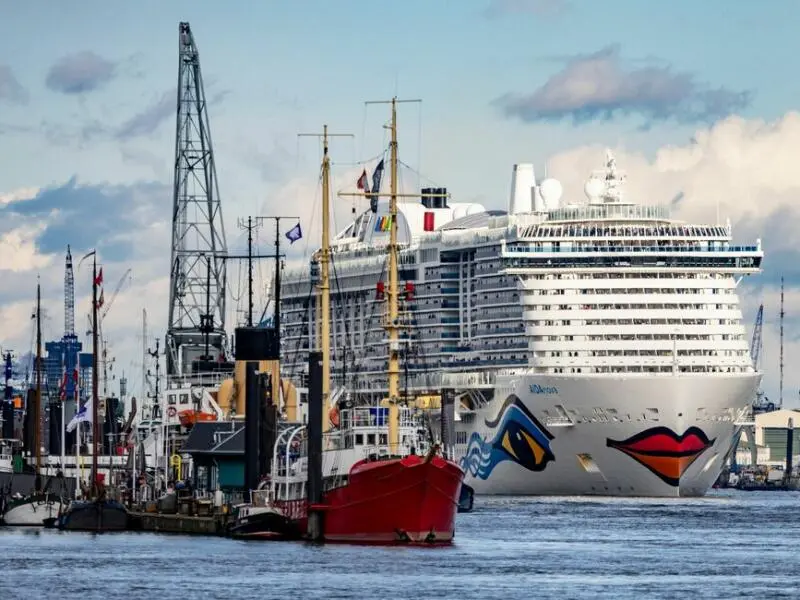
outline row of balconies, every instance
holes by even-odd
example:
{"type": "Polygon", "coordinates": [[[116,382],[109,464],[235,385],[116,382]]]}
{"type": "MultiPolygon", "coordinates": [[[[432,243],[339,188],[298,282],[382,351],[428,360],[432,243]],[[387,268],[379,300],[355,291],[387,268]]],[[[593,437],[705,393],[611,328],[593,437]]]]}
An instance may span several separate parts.
{"type": "Polygon", "coordinates": [[[522,316],[525,321],[542,323],[549,320],[577,319],[607,321],[609,325],[613,326],[621,320],[641,319],[658,320],[678,319],[687,318],[695,318],[736,320],[741,319],[741,311],[737,309],[653,309],[646,310],[636,309],[595,309],[588,308],[577,310],[525,310],[522,316]]]}

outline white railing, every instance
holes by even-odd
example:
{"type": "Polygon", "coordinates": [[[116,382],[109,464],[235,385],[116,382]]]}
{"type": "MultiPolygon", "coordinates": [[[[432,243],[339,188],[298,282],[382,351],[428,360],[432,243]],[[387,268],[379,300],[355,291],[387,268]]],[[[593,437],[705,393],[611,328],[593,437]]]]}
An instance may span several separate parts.
{"type": "Polygon", "coordinates": [[[196,374],[186,375],[174,375],[169,377],[167,383],[167,391],[182,390],[187,390],[192,387],[217,388],[226,379],[233,377],[232,372],[201,372],[196,374]]]}
{"type": "MultiPolygon", "coordinates": [[[[365,428],[383,428],[388,427],[389,421],[389,411],[388,407],[360,407],[341,411],[340,416],[341,427],[340,431],[345,432],[356,429],[365,428]]],[[[399,407],[399,427],[404,428],[416,428],[422,424],[421,415],[415,410],[403,407],[399,407]]]]}
{"type": "Polygon", "coordinates": [[[480,371],[476,372],[466,372],[444,373],[440,375],[440,383],[442,387],[463,388],[473,388],[492,387],[496,384],[497,373],[494,371],[480,371]]]}

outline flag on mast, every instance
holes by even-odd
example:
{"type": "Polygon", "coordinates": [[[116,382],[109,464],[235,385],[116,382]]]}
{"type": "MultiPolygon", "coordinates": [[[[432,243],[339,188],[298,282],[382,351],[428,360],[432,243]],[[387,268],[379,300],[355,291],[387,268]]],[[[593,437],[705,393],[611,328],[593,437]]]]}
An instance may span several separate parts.
{"type": "Polygon", "coordinates": [[[368,181],[366,169],[363,169],[362,173],[357,182],[357,189],[364,191],[368,191],[368,181]]]}
{"type": "Polygon", "coordinates": [[[299,221],[292,229],[285,233],[286,236],[289,240],[291,244],[292,244],[302,238],[302,233],[299,221]]]}
{"type": "MultiPolygon", "coordinates": [[[[373,174],[373,180],[371,192],[366,194],[370,201],[370,208],[373,213],[377,213],[378,199],[378,194],[380,191],[382,175],[384,168],[384,161],[382,158],[376,167],[376,168],[373,174]]],[[[370,189],[365,191],[370,192],[370,189]]]]}
{"type": "Polygon", "coordinates": [[[77,427],[79,423],[86,422],[92,422],[92,400],[90,397],[85,404],[77,411],[75,415],[66,427],[66,432],[72,432],[77,427]]]}

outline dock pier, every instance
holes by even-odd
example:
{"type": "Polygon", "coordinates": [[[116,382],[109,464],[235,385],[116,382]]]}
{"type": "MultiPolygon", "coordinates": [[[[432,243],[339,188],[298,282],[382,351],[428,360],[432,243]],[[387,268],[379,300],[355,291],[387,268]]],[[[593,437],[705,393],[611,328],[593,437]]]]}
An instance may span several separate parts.
{"type": "Polygon", "coordinates": [[[157,501],[135,506],[129,512],[129,530],[165,533],[190,534],[214,536],[224,536],[228,534],[229,525],[233,520],[231,512],[225,507],[221,510],[217,510],[209,500],[199,500],[192,498],[173,498],[171,502],[157,501]]]}
{"type": "Polygon", "coordinates": [[[219,514],[208,516],[191,516],[183,514],[167,514],[147,512],[129,512],[130,530],[164,533],[191,534],[213,536],[227,536],[229,519],[227,514],[219,514]]]}

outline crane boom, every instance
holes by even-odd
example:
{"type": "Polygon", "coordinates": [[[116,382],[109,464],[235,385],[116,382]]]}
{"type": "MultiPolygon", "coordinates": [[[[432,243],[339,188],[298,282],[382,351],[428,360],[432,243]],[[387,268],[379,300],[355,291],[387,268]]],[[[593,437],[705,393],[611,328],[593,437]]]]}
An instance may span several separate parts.
{"type": "Polygon", "coordinates": [[[117,284],[111,297],[108,301],[105,306],[105,310],[101,313],[100,319],[103,320],[106,316],[110,309],[114,301],[121,289],[126,280],[129,276],[132,271],[129,267],[122,276],[117,284]]]}
{"type": "Polygon", "coordinates": [[[758,370],[760,357],[762,346],[763,311],[763,302],[758,309],[754,325],[753,334],[750,346],[750,354],[752,363],[755,370],[758,370]]]}

